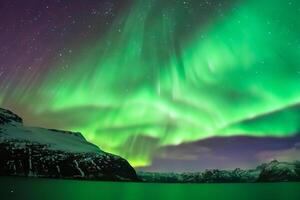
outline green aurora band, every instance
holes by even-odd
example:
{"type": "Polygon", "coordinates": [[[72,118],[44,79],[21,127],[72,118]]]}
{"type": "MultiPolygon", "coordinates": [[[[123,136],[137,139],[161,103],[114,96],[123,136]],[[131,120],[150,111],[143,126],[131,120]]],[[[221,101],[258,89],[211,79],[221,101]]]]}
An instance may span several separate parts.
{"type": "Polygon", "coordinates": [[[297,106],[300,102],[300,20],[300,11],[294,8],[299,7],[300,1],[294,0],[289,4],[284,0],[268,1],[246,0],[237,2],[222,15],[217,14],[208,22],[200,26],[196,24],[187,32],[185,28],[186,20],[195,18],[197,12],[186,14],[183,3],[178,1],[138,0],[116,20],[104,39],[93,41],[94,46],[82,46],[82,52],[72,59],[72,70],[65,73],[55,70],[60,64],[54,65],[52,70],[40,84],[31,86],[29,90],[21,87],[10,96],[18,99],[20,105],[26,105],[34,113],[41,118],[40,125],[62,128],[82,132],[86,138],[105,150],[126,157],[133,166],[148,166],[156,149],[168,145],[176,145],[215,136],[232,136],[237,135],[285,137],[296,134],[299,130],[300,115],[297,106]]]}

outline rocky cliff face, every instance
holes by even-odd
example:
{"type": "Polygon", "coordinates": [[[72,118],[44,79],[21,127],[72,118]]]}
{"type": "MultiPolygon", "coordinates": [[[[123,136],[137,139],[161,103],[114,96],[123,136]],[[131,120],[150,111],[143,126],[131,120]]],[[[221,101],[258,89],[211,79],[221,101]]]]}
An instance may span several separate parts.
{"type": "Polygon", "coordinates": [[[3,124],[21,124],[23,121],[20,117],[11,112],[11,111],[0,108],[0,125],[3,124]]]}
{"type": "Polygon", "coordinates": [[[136,181],[137,177],[135,171],[126,160],[117,156],[103,152],[96,146],[86,141],[84,137],[79,133],[28,127],[23,126],[21,118],[8,110],[0,109],[0,175],[6,176],[9,175],[21,176],[38,177],[65,178],[101,180],[114,181],[136,181]]]}

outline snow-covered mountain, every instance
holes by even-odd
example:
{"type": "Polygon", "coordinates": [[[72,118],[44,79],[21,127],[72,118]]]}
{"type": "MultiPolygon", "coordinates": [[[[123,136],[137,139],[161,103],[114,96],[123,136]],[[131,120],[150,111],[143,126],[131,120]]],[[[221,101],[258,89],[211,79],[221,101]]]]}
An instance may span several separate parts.
{"type": "Polygon", "coordinates": [[[39,177],[68,178],[122,181],[135,181],[137,178],[135,171],[125,159],[119,157],[105,152],[101,150],[96,146],[90,143],[79,133],[31,127],[25,127],[22,122],[23,120],[15,114],[7,110],[0,108],[0,175],[32,176],[39,177]]]}

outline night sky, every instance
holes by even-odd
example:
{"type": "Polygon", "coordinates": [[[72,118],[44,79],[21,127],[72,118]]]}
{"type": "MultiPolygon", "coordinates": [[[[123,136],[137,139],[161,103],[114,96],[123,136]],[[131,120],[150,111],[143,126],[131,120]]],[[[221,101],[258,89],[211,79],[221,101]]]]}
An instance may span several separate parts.
{"type": "Polygon", "coordinates": [[[300,159],[300,91],[300,1],[294,0],[258,1],[254,0],[56,0],[0,0],[0,106],[12,110],[24,118],[26,125],[77,131],[81,132],[86,138],[104,150],[124,157],[134,166],[140,169],[159,171],[193,171],[206,168],[217,168],[250,167],[274,159],[289,161],[300,159]]]}

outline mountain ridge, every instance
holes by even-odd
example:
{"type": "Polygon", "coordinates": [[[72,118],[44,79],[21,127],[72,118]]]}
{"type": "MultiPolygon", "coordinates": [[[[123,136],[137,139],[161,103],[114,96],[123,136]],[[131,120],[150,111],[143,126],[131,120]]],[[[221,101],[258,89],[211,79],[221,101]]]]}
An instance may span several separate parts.
{"type": "Polygon", "coordinates": [[[285,162],[281,162],[274,160],[269,163],[265,163],[258,166],[254,169],[245,170],[238,168],[231,170],[224,170],[216,169],[206,170],[202,172],[195,172],[173,173],[142,172],[138,172],[138,176],[143,182],[160,183],[251,183],[274,182],[300,182],[300,161],[290,162],[292,163],[285,162]]]}

